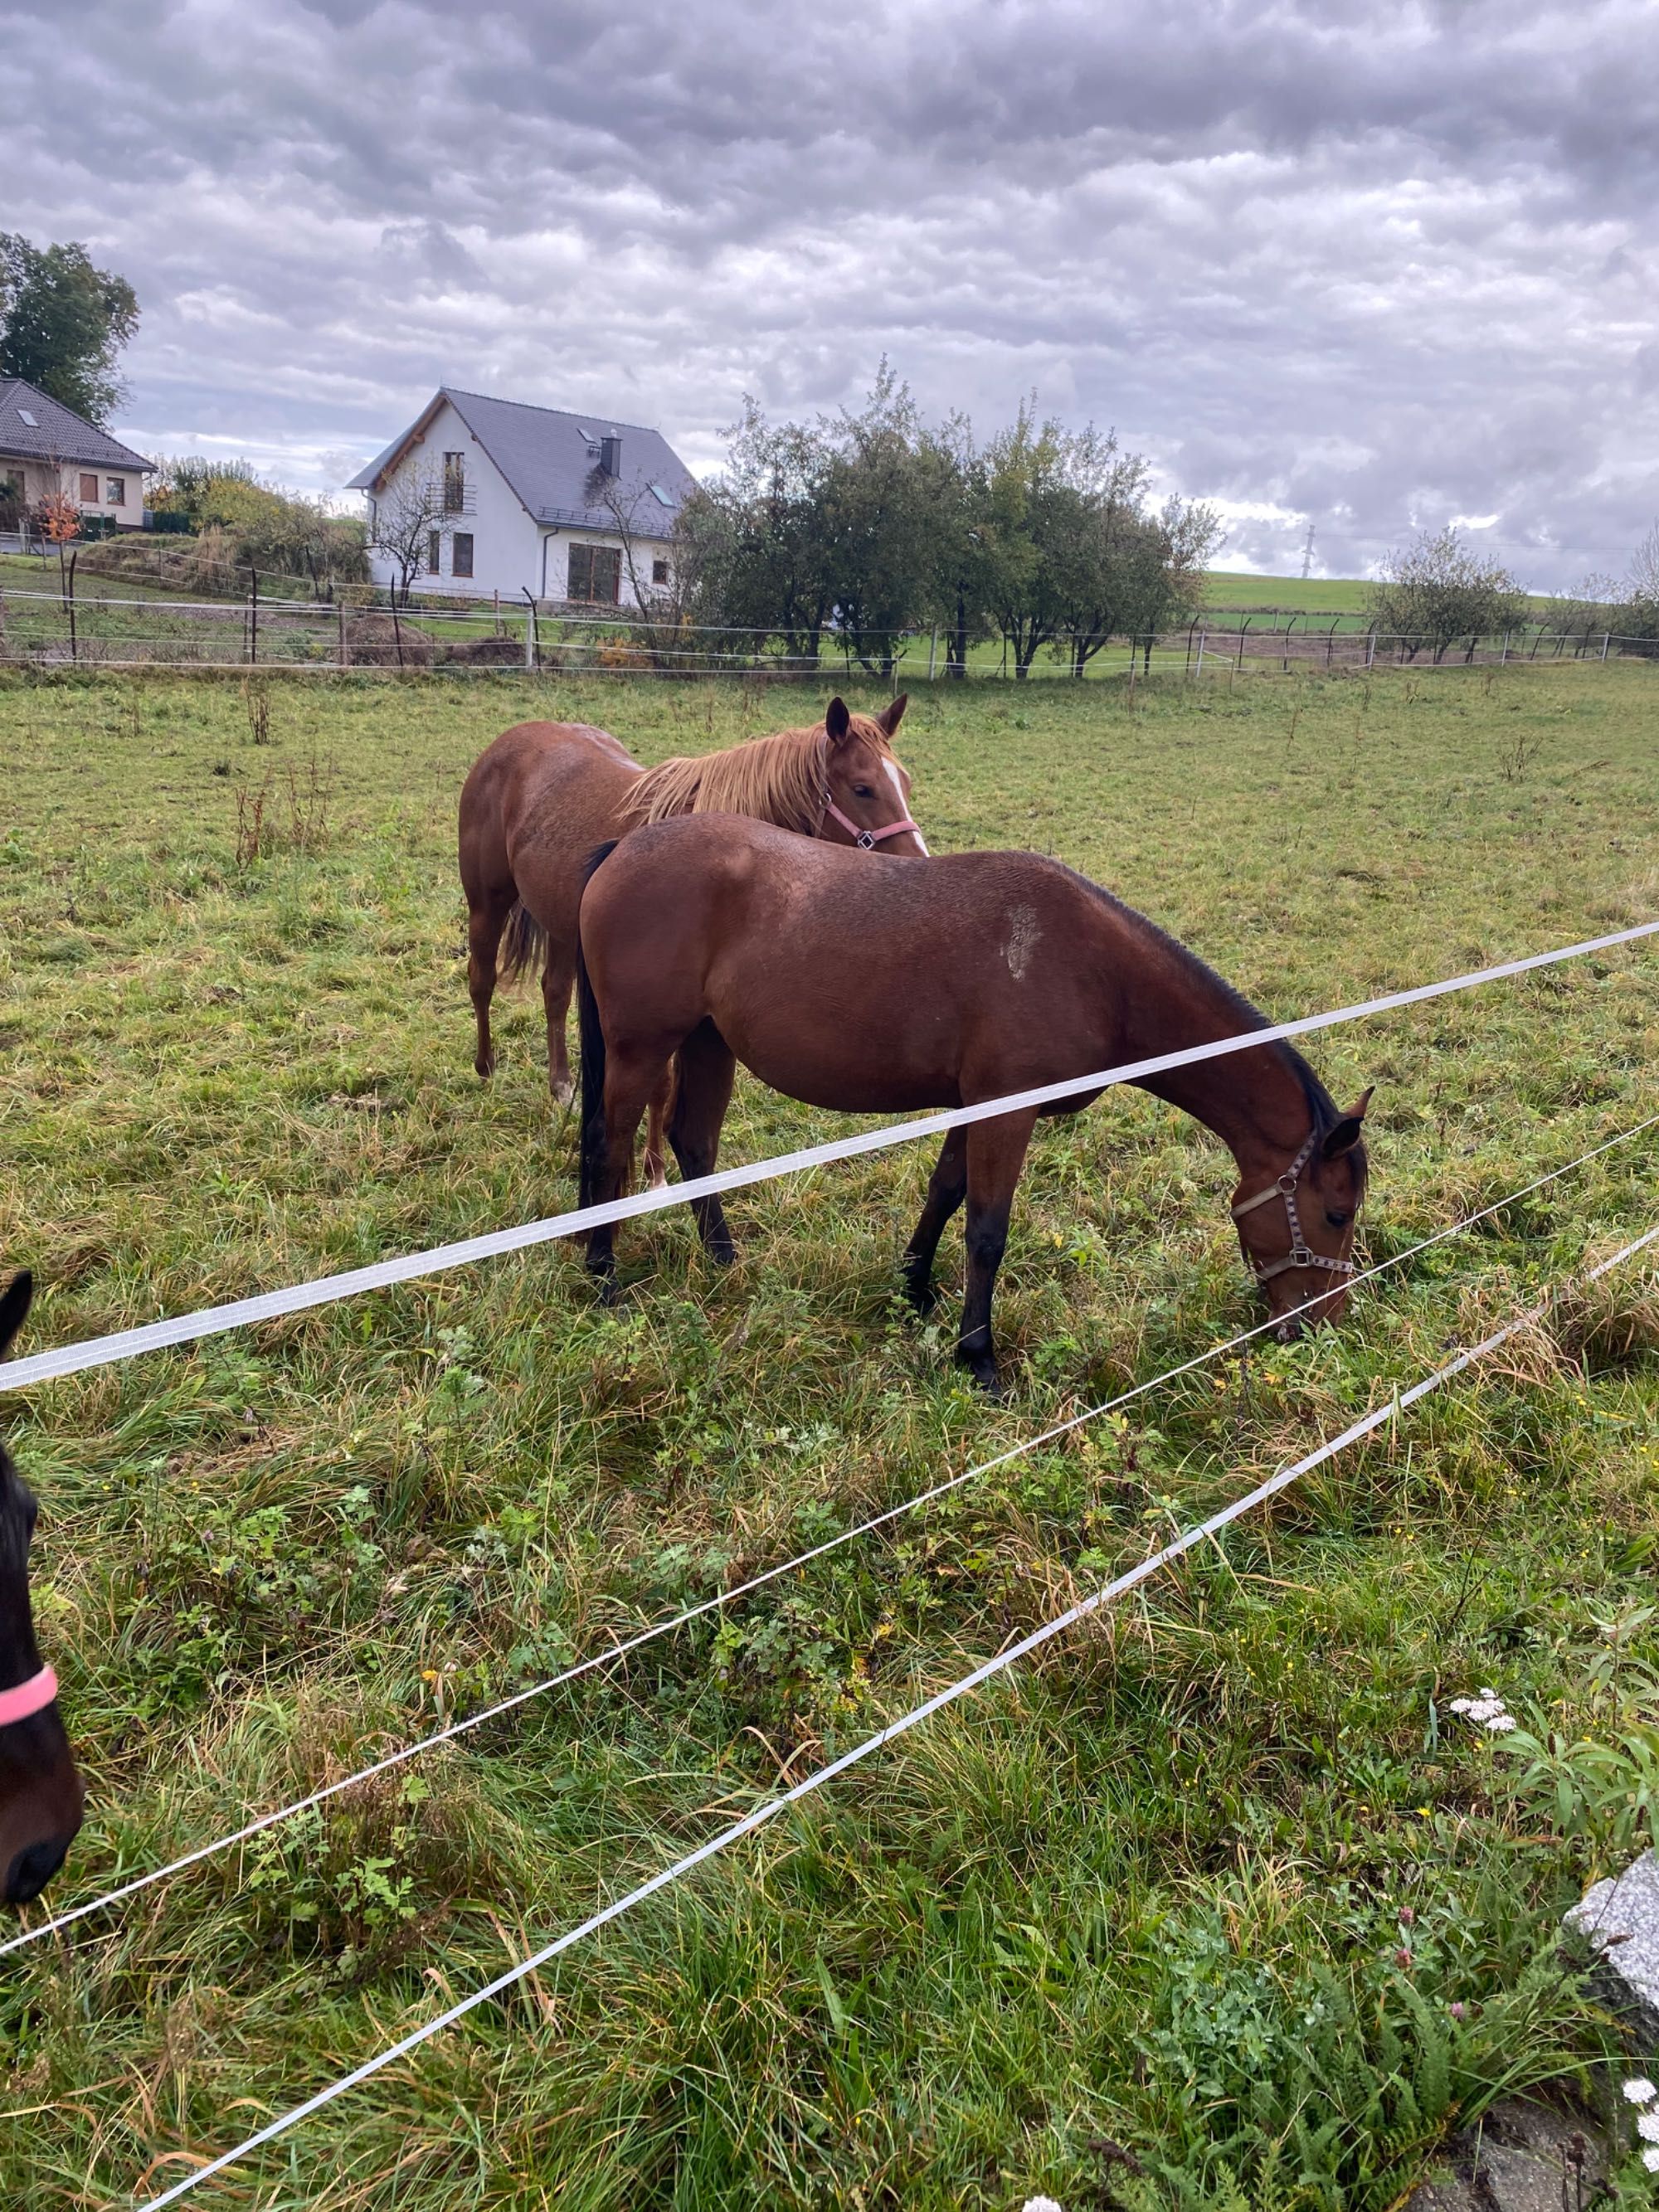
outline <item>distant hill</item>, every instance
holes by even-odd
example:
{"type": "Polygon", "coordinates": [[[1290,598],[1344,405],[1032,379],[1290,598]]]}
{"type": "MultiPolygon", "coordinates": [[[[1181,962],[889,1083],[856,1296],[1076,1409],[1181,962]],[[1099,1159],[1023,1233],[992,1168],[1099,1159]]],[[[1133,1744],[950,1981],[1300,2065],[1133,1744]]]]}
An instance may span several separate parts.
{"type": "Polygon", "coordinates": [[[1313,613],[1362,613],[1367,586],[1362,580],[1289,577],[1212,570],[1207,574],[1205,602],[1207,606],[1253,611],[1271,610],[1313,613]]]}

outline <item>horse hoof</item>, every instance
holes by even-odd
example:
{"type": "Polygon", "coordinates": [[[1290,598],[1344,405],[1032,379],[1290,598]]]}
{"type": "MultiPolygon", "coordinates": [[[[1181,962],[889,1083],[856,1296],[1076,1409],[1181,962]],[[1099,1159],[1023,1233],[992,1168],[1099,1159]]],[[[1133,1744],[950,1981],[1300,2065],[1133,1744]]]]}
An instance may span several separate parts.
{"type": "Polygon", "coordinates": [[[645,1162],[647,1188],[653,1189],[665,1188],[667,1181],[665,1164],[647,1155],[645,1162]]]}
{"type": "Polygon", "coordinates": [[[734,1243],[728,1242],[711,1245],[708,1249],[708,1255],[711,1262],[717,1267],[726,1267],[734,1265],[738,1255],[734,1243]]]}
{"type": "Polygon", "coordinates": [[[551,1097],[555,1105],[562,1108],[569,1104],[574,1096],[574,1089],[573,1079],[568,1074],[562,1078],[550,1076],[550,1087],[551,1097]]]}
{"type": "Polygon", "coordinates": [[[621,1294],[615,1273],[609,1271],[602,1272],[595,1271],[590,1273],[589,1279],[599,1304],[603,1307],[613,1307],[618,1303],[621,1294]]]}
{"type": "Polygon", "coordinates": [[[903,1295],[919,1318],[926,1319],[933,1314],[939,1304],[939,1294],[930,1280],[914,1278],[907,1275],[902,1281],[903,1295]]]}
{"type": "Polygon", "coordinates": [[[493,1074],[495,1065],[495,1055],[492,1050],[488,1054],[482,1054],[475,1057],[475,1071],[480,1080],[488,1080],[493,1074]]]}

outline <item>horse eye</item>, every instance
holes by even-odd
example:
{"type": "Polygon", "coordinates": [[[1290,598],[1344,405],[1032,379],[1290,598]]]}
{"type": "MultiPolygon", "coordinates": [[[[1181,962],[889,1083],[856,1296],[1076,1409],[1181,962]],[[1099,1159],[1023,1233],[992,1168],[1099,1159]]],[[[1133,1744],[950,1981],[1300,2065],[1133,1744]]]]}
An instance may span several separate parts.
{"type": "Polygon", "coordinates": [[[875,794],[872,787],[866,784],[860,784],[854,787],[854,795],[860,799],[866,799],[873,798],[875,794]]]}
{"type": "Polygon", "coordinates": [[[1326,1217],[1328,1224],[1334,1228],[1340,1229],[1347,1225],[1352,1218],[1350,1212],[1328,1210],[1326,1217]]]}

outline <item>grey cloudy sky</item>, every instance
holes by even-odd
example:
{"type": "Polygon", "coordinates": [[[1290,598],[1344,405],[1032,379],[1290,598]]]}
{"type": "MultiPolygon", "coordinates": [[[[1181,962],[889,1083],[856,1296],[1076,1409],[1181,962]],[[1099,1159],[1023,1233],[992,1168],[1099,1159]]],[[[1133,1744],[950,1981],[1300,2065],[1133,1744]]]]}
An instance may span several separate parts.
{"type": "Polygon", "coordinates": [[[811,412],[857,398],[885,351],[930,411],[963,406],[988,428],[1034,388],[1046,410],[1115,425],[1173,487],[1224,506],[1231,564],[1294,570],[1310,518],[1322,569],[1353,574],[1415,527],[1465,517],[1535,587],[1565,586],[1590,568],[1620,571],[1659,507],[1659,10],[1649,1],[1179,0],[1163,7],[963,0],[805,9],[792,0],[563,0],[558,6],[355,0],[0,0],[0,102],[6,118],[0,228],[84,241],[135,283],[144,311],[121,427],[142,449],[244,452],[285,482],[331,491],[404,423],[438,381],[659,425],[695,469],[712,466],[745,389],[775,412],[811,412]]]}

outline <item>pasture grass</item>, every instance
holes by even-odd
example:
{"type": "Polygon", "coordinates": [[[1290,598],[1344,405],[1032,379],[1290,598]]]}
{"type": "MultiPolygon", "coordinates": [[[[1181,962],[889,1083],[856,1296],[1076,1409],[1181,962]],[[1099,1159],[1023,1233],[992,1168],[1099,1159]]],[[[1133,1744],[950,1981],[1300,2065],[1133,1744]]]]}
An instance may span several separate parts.
{"type": "MultiPolygon", "coordinates": [[[[1632,1838],[1632,1778],[1652,1741],[1659,1291],[1632,1265],[1102,1622],[929,1726],[218,2183],[198,2200],[217,2208],[1006,2207],[1042,2188],[1066,2205],[1384,2212],[1454,2126],[1509,2086],[1573,2078],[1613,2037],[1555,1938],[1558,1914],[1632,1838]],[[1529,1762],[1451,1715],[1449,1698],[1492,1683],[1528,1728],[1604,1744],[1613,1762],[1529,1762]]],[[[930,1163],[913,1148],[738,1194],[739,1264],[714,1274],[678,1212],[621,1232],[626,1302],[603,1312],[562,1245],[53,1385],[6,1404],[9,1442],[41,1499],[37,1611],[92,1790],[87,1826],[50,1902],[67,1905],[1008,1446],[1248,1324],[1219,1148],[1171,1109],[1127,1091],[1038,1133],[998,1302],[1011,1398],[985,1403],[950,1368],[960,1235],[946,1237],[940,1322],[919,1327],[895,1300],[895,1266],[930,1163]]],[[[0,1974],[0,2201],[60,2212],[157,2190],[1089,1588],[1654,1219],[1656,1149],[1642,1139],[1383,1279],[1336,1332],[1200,1370],[688,1630],[31,1953],[0,1974]]],[[[745,686],[15,677],[0,684],[0,1252],[41,1276],[30,1348],[554,1211],[574,1194],[574,1127],[547,1100],[538,998],[499,1000],[500,1073],[475,1082],[452,836],[464,770],[495,730],[527,714],[604,722],[648,760],[805,718],[801,695],[745,686]]],[[[1174,929],[1275,1016],[1340,1003],[1659,914],[1659,697],[1650,670],[1613,667],[928,693],[902,728],[918,816],[936,847],[1013,844],[1060,854],[1174,929]]],[[[1652,1112],[1659,962],[1638,948],[1322,1037],[1313,1057],[1340,1100],[1376,1083],[1365,1253],[1381,1259],[1652,1112]]],[[[754,1158],[846,1127],[742,1082],[725,1156],[754,1158]]]]}

